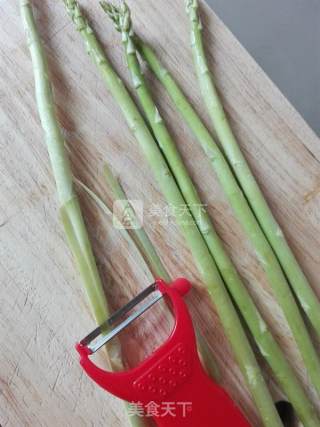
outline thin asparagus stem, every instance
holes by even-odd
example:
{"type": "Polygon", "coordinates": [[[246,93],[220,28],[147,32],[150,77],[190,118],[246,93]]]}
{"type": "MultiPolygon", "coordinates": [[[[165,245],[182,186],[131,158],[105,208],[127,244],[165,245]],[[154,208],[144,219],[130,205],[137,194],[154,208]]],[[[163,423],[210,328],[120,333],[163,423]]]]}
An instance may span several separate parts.
{"type": "MultiPolygon", "coordinates": [[[[98,271],[78,199],[73,187],[72,175],[64,139],[57,119],[46,57],[36,26],[30,0],[20,0],[20,9],[33,64],[36,98],[41,122],[45,135],[45,139],[55,179],[60,207],[61,218],[70,248],[81,276],[91,310],[97,324],[103,323],[109,316],[109,312],[106,298],[98,271]]],[[[111,369],[116,370],[123,368],[119,342],[115,339],[108,345],[107,356],[111,369]]],[[[137,416],[130,416],[130,424],[134,427],[142,427],[146,425],[143,419],[137,416]]]]}
{"type": "Polygon", "coordinates": [[[202,96],[224,151],[229,162],[265,234],[276,254],[302,307],[320,338],[320,302],[302,270],[286,239],[282,230],[274,217],[252,172],[239,146],[226,115],[207,63],[202,37],[202,27],[198,11],[198,0],[187,0],[187,9],[191,24],[191,42],[196,72],[202,96]]]}
{"type": "Polygon", "coordinates": [[[304,361],[310,379],[319,395],[320,393],[320,362],[310,337],[285,276],[277,259],[269,243],[261,229],[244,196],[224,156],[198,115],[166,68],[162,66],[155,53],[146,43],[136,38],[135,40],[141,53],[159,80],[167,90],[172,100],[205,152],[208,156],[229,201],[239,221],[246,232],[266,273],[275,296],[285,315],[304,361]]]}
{"type": "MultiPolygon", "coordinates": [[[[203,282],[206,286],[219,315],[226,334],[231,344],[239,365],[251,391],[266,426],[274,427],[282,424],[262,375],[239,318],[233,306],[230,298],[215,264],[201,235],[188,210],[184,210],[182,214],[176,216],[176,220],[191,252],[200,274],[203,282]]],[[[113,69],[87,20],[83,16],[78,5],[75,0],[64,0],[67,9],[77,29],[83,38],[89,55],[102,74],[103,79],[110,92],[119,105],[130,128],[138,141],[162,192],[171,206],[175,209],[185,205],[184,200],[168,167],[144,120],[121,80],[113,69]]]]}
{"type": "MultiPolygon", "coordinates": [[[[137,58],[133,27],[128,7],[124,5],[121,9],[102,1],[102,7],[115,24],[116,29],[121,33],[128,66],[133,82],[139,82],[136,89],[142,107],[156,138],[195,220],[202,235],[205,240],[210,251],[227,286],[246,321],[249,328],[261,352],[267,360],[282,388],[293,405],[300,419],[304,422],[305,426],[319,426],[320,422],[313,407],[298,380],[294,372],[260,314],[254,302],[241,279],[215,230],[208,214],[196,190],[180,155],[163,119],[162,119],[141,71],[140,65],[137,58]]],[[[120,198],[124,197],[123,192],[118,191],[116,195],[120,198]]],[[[114,187],[113,178],[111,174],[111,183],[114,187]]]]}
{"type": "Polygon", "coordinates": [[[104,176],[108,186],[111,189],[115,199],[122,200],[125,205],[124,208],[129,217],[130,223],[132,227],[130,231],[133,235],[133,239],[138,249],[149,268],[154,278],[161,278],[168,282],[172,281],[169,275],[145,230],[141,225],[134,209],[127,199],[125,192],[119,182],[112,173],[107,163],[104,167],[104,176]]]}

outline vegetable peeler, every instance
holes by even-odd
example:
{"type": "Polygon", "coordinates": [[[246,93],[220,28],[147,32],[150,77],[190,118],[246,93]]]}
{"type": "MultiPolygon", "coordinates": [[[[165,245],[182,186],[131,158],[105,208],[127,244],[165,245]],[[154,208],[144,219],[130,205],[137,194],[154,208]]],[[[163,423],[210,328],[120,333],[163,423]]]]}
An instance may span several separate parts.
{"type": "Polygon", "coordinates": [[[152,416],[157,426],[167,427],[250,427],[249,423],[239,409],[224,390],[209,378],[204,369],[199,358],[196,345],[196,340],[191,318],[183,297],[190,290],[191,286],[188,280],[180,278],[168,285],[162,279],[157,280],[125,306],[117,311],[102,325],[97,328],[75,346],[80,355],[80,363],[88,376],[104,389],[118,397],[134,404],[141,406],[146,414],[152,405],[153,410],[152,416]],[[175,319],[174,327],[170,336],[163,344],[141,363],[131,370],[119,372],[111,372],[105,371],[98,367],[90,360],[90,356],[98,350],[163,297],[167,298],[171,304],[175,319]],[[141,302],[141,307],[118,324],[119,320],[141,302]],[[142,303],[145,298],[150,296],[149,300],[142,303]]]}

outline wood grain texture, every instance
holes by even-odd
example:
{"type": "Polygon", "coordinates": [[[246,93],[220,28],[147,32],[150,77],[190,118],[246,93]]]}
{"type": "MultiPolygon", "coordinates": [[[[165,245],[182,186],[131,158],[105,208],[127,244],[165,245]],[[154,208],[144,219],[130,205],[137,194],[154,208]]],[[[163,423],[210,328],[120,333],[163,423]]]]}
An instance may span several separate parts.
{"type": "MultiPolygon", "coordinates": [[[[1,0],[0,5],[0,48],[1,52],[0,75],[0,172],[1,176],[0,207],[0,426],[105,426],[128,426],[121,402],[103,392],[84,376],[78,364],[73,344],[94,327],[59,221],[54,186],[35,103],[32,68],[16,2],[1,0]]],[[[61,0],[34,0],[35,14],[47,51],[59,117],[70,148],[74,174],[110,202],[110,195],[103,184],[102,165],[107,160],[119,176],[130,198],[144,201],[146,228],[172,276],[186,275],[194,281],[195,289],[187,299],[194,318],[209,342],[218,364],[223,384],[245,411],[255,427],[261,425],[214,309],[210,304],[188,251],[172,219],[160,222],[156,212],[164,212],[165,202],[142,156],[119,111],[85,52],[80,38],[66,14],[61,0]]],[[[314,288],[320,297],[319,271],[320,199],[320,148],[319,139],[212,11],[204,4],[202,11],[207,52],[235,132],[273,210],[314,288]]],[[[211,214],[218,231],[249,289],[319,410],[320,406],[301,366],[301,361],[283,315],[275,301],[264,274],[255,257],[251,247],[234,217],[207,159],[159,86],[150,76],[163,115],[167,120],[192,176],[211,214]]],[[[210,126],[196,83],[189,44],[188,23],[182,1],[130,0],[137,32],[153,44],[168,67],[179,80],[206,123],[210,126]]],[[[107,294],[114,308],[121,306],[149,283],[151,278],[134,251],[88,199],[82,193],[81,201],[107,294]]],[[[109,57],[122,77],[129,82],[119,37],[94,2],[84,0],[80,3],[85,7],[106,48],[109,57]]],[[[129,362],[136,361],[137,354],[152,349],[155,333],[162,339],[165,333],[157,314],[151,314],[134,329],[123,345],[129,362]]],[[[267,368],[266,376],[277,399],[280,395],[267,368]]]]}

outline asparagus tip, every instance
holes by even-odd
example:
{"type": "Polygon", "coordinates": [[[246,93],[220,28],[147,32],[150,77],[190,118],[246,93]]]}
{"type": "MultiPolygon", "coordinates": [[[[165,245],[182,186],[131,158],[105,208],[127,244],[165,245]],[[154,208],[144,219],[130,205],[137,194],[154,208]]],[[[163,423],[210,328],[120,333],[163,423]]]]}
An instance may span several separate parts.
{"type": "Polygon", "coordinates": [[[199,6],[198,0],[186,0],[186,11],[189,16],[191,20],[195,20],[197,18],[197,14],[199,6]]]}
{"type": "Polygon", "coordinates": [[[104,11],[114,23],[116,30],[124,34],[130,33],[132,26],[131,17],[131,13],[129,7],[125,1],[122,1],[119,7],[109,2],[103,0],[99,2],[101,6],[104,11]]]}
{"type": "Polygon", "coordinates": [[[81,32],[83,30],[87,28],[88,28],[88,24],[87,20],[82,13],[81,10],[80,6],[77,0],[62,0],[64,4],[68,14],[69,15],[76,26],[76,29],[81,32]]]}
{"type": "Polygon", "coordinates": [[[117,31],[121,32],[120,19],[120,8],[109,2],[105,1],[99,1],[100,5],[104,11],[107,15],[113,22],[117,31]]]}

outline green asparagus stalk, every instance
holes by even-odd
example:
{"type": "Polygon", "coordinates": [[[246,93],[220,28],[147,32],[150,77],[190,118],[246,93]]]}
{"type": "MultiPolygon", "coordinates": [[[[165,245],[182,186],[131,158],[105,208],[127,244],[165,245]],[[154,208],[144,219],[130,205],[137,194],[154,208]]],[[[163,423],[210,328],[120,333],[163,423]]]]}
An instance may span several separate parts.
{"type": "Polygon", "coordinates": [[[65,143],[56,116],[51,86],[48,75],[48,67],[41,41],[37,31],[30,2],[26,0],[21,0],[21,13],[28,38],[28,42],[33,63],[35,78],[35,87],[37,103],[42,126],[44,130],[46,143],[55,179],[62,218],[70,245],[81,273],[93,314],[97,323],[102,323],[108,316],[108,309],[103,289],[92,251],[77,197],[74,191],[70,165],[65,147],[65,143]]]}
{"type": "MultiPolygon", "coordinates": [[[[128,66],[133,82],[140,82],[136,88],[138,96],[148,121],[161,148],[202,235],[234,300],[238,306],[261,352],[265,357],[288,398],[293,405],[299,417],[304,425],[319,426],[320,422],[313,407],[298,380],[294,372],[260,314],[256,306],[224,248],[221,240],[218,236],[195,188],[181,157],[165,123],[162,119],[141,71],[137,56],[130,11],[125,3],[121,9],[105,2],[101,2],[103,9],[115,24],[117,30],[122,33],[128,66]]],[[[119,198],[123,197],[123,193],[117,192],[119,198]]]]}
{"type": "MultiPolygon", "coordinates": [[[[97,324],[103,323],[109,316],[108,306],[88,235],[77,196],[74,190],[70,164],[65,146],[65,142],[60,129],[56,115],[46,56],[39,36],[34,18],[31,5],[29,0],[20,0],[20,7],[23,23],[27,34],[28,42],[33,64],[37,104],[41,122],[45,135],[45,139],[55,179],[60,209],[61,218],[70,248],[81,276],[91,310],[97,324]]],[[[116,339],[108,347],[108,361],[112,369],[117,370],[123,368],[120,352],[120,345],[116,339]]],[[[131,415],[130,420],[132,427],[142,427],[146,425],[141,417],[131,415]]]]}
{"type": "MultiPolygon", "coordinates": [[[[247,382],[265,425],[274,427],[283,425],[275,408],[271,397],[238,316],[215,264],[201,235],[189,212],[185,209],[182,214],[176,216],[176,220],[192,254],[202,279],[214,303],[224,328],[226,334],[231,344],[242,372],[247,382]]],[[[100,71],[104,81],[110,92],[119,105],[129,126],[136,138],[154,174],[159,186],[167,201],[175,210],[185,205],[182,195],[149,129],[122,81],[116,73],[107,59],[101,46],[75,0],[64,0],[68,12],[85,42],[87,50],[91,58],[100,71]]]]}
{"type": "Polygon", "coordinates": [[[222,153],[198,115],[166,68],[163,67],[152,48],[136,37],[135,40],[141,53],[157,77],[167,90],[172,100],[204,150],[208,156],[229,201],[239,221],[246,232],[266,273],[275,296],[285,315],[304,361],[309,377],[318,393],[320,395],[320,363],[319,359],[294,298],[289,285],[278,261],[269,243],[260,227],[229,166],[222,153]]]}
{"type": "Polygon", "coordinates": [[[295,257],[279,225],[274,217],[244,156],[236,139],[226,115],[207,63],[201,32],[202,27],[198,11],[198,0],[188,0],[187,9],[191,23],[191,42],[197,76],[202,96],[226,156],[263,230],[278,258],[302,307],[320,338],[320,303],[295,257]]]}

